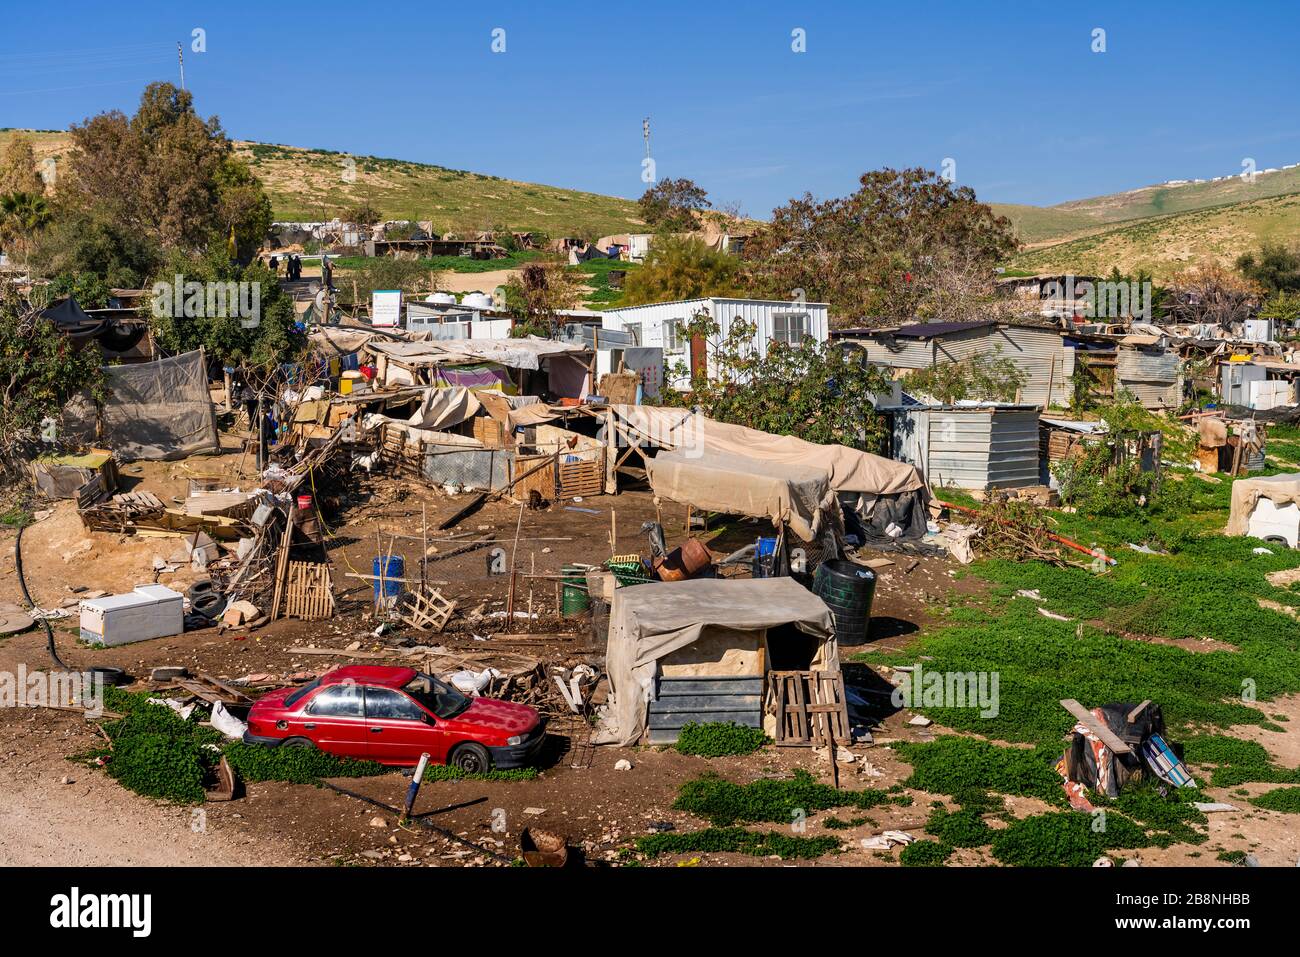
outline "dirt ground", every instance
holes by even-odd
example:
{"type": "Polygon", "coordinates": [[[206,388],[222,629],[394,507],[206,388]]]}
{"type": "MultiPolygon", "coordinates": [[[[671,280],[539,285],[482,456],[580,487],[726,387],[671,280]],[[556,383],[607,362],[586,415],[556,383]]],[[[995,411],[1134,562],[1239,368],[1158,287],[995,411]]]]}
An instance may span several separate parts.
{"type": "MultiPolygon", "coordinates": [[[[400,825],[391,812],[322,787],[276,783],[249,784],[243,797],[190,810],[137,797],[99,771],[66,760],[102,742],[94,725],[78,715],[58,711],[0,708],[0,864],[286,864],[428,866],[498,865],[517,856],[519,831],[530,823],[563,833],[590,865],[611,864],[634,839],[656,830],[691,831],[705,823],[670,807],[681,784],[709,770],[740,783],[805,768],[824,781],[830,778],[824,754],[768,746],[753,756],[705,759],[656,748],[581,748],[571,737],[577,721],[558,721],[536,780],[435,782],[422,787],[416,816],[477,846],[475,850],[419,824],[400,825]],[[628,772],[613,769],[621,758],[632,762],[628,772]]],[[[400,661],[392,636],[374,637],[370,582],[345,575],[369,572],[379,539],[405,556],[408,575],[417,569],[423,545],[422,516],[434,527],[468,500],[414,483],[357,476],[331,516],[325,541],[340,596],[339,614],[328,622],[279,621],[252,632],[207,630],[95,651],[77,643],[74,588],[118,592],[155,579],[154,556],[165,559],[174,542],[85,532],[70,502],[56,505],[23,534],[23,559],[29,586],[41,607],[69,606],[71,616],[55,621],[58,649],[72,668],[111,664],[139,675],[159,665],[180,665],[226,680],[260,673],[279,678],[349,662],[347,655],[293,653],[294,647],[390,652],[400,661]]],[[[658,509],[648,491],[632,491],[529,510],[501,502],[489,504],[447,533],[432,533],[427,573],[459,607],[439,642],[450,649],[476,651],[499,647],[561,664],[600,660],[588,618],[558,619],[554,576],[569,562],[597,564],[609,557],[612,515],[618,553],[648,552],[642,522],[660,518],[670,547],[686,539],[685,508],[667,503],[658,509]],[[537,578],[523,579],[515,606],[537,616],[504,622],[509,576],[489,576],[486,547],[444,557],[470,539],[490,536],[509,552],[518,529],[516,566],[537,578]],[[541,645],[505,646],[492,634],[530,632],[563,636],[541,645]]],[[[947,560],[894,557],[896,564],[880,569],[870,639],[873,645],[904,646],[931,622],[934,607],[983,587],[947,560]]],[[[1205,788],[1205,800],[1226,800],[1242,810],[1210,815],[1209,843],[1125,853],[1147,864],[1215,864],[1213,849],[1250,849],[1265,865],[1293,866],[1300,852],[1300,836],[1282,814],[1259,810],[1227,791],[1205,788]]],[[[912,805],[812,815],[806,836],[833,834],[843,840],[844,853],[819,859],[822,865],[896,865],[899,851],[865,851],[857,841],[890,828],[921,835],[934,795],[911,791],[912,805]],[[820,823],[829,816],[866,818],[859,827],[832,832],[820,823]]],[[[883,744],[931,739],[944,728],[910,726],[908,711],[883,717],[871,744],[853,746],[854,762],[839,765],[843,787],[891,787],[911,771],[883,744]]],[[[222,474],[231,485],[252,478],[234,437],[225,435],[221,455],[168,463],[135,463],[122,469],[128,485],[152,491],[165,501],[184,496],[190,477],[222,474]]],[[[0,639],[0,671],[47,666],[44,631],[36,629],[0,639]]],[[[400,804],[409,779],[397,773],[333,783],[391,808],[400,804]]],[[[718,557],[754,540],[766,525],[735,518],[700,534],[718,557]]],[[[660,866],[790,864],[730,854],[664,855],[649,863],[660,866]]],[[[14,532],[0,532],[0,602],[22,603],[14,566],[14,532]]],[[[1293,737],[1244,728],[1288,767],[1300,760],[1293,737]]],[[[184,567],[156,578],[181,591],[200,574],[184,567]]],[[[985,850],[958,849],[949,863],[960,866],[990,863],[985,850]]],[[[1017,816],[1044,811],[1042,802],[1013,797],[1008,802],[1017,816]]],[[[1266,704],[1300,721],[1300,699],[1266,704]]]]}

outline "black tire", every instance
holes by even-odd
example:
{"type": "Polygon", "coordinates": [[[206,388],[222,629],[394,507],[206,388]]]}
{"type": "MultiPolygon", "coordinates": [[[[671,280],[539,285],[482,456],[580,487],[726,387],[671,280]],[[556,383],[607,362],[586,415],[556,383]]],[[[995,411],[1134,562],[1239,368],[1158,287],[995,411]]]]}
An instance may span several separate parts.
{"type": "Polygon", "coordinates": [[[305,737],[298,736],[285,739],[280,745],[280,747],[295,748],[306,748],[313,749],[317,746],[311,740],[305,737]]]}
{"type": "Polygon", "coordinates": [[[456,768],[471,774],[485,773],[492,769],[492,758],[484,746],[472,742],[459,745],[451,754],[449,763],[456,768]]]}

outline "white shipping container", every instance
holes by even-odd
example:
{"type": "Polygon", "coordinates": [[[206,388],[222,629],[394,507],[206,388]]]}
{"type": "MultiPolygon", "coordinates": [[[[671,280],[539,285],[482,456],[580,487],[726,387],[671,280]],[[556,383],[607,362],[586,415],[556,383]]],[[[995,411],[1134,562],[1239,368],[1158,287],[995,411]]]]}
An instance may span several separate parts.
{"type": "Polygon", "coordinates": [[[180,634],[184,629],[183,595],[163,585],[139,585],[130,593],[85,600],[80,603],[80,639],[90,644],[112,646],[180,634]]]}

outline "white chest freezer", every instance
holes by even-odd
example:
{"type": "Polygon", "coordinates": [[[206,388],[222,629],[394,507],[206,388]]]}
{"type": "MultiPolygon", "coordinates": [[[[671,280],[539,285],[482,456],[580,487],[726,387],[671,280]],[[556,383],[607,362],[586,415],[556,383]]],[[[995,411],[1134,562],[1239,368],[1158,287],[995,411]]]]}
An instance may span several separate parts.
{"type": "Polygon", "coordinates": [[[94,645],[116,646],[143,640],[180,634],[184,629],[183,595],[163,585],[138,585],[129,593],[84,600],[80,604],[80,639],[94,645]]]}

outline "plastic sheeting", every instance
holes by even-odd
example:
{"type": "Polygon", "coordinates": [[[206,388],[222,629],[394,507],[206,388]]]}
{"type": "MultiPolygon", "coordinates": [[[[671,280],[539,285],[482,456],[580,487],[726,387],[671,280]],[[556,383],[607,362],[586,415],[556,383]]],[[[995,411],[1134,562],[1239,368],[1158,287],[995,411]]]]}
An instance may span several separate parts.
{"type": "Polygon", "coordinates": [[[645,406],[611,405],[614,414],[653,445],[698,455],[704,452],[727,453],[772,463],[811,467],[827,472],[832,490],[868,493],[878,495],[906,492],[925,487],[925,482],[915,467],[840,445],[820,445],[789,436],[778,436],[742,426],[723,423],[680,409],[645,406]]]}
{"type": "Polygon", "coordinates": [[[1250,518],[1260,498],[1269,498],[1276,506],[1281,507],[1293,502],[1300,502],[1300,472],[1279,474],[1266,477],[1239,479],[1232,485],[1230,515],[1225,531],[1226,535],[1246,536],[1250,518]]]}
{"type": "Polygon", "coordinates": [[[660,659],[699,640],[714,625],[739,632],[759,632],[789,624],[822,641],[813,664],[817,669],[836,670],[840,669],[831,613],[822,600],[790,578],[722,580],[702,579],[668,583],[655,582],[616,589],[611,606],[606,665],[611,685],[611,698],[592,742],[627,746],[636,742],[645,730],[648,707],[660,659]]]}
{"type": "Polygon", "coordinates": [[[802,540],[811,542],[822,529],[827,511],[836,511],[835,493],[830,489],[828,473],[819,468],[764,460],[726,453],[708,451],[694,457],[685,449],[660,453],[648,462],[650,482],[655,495],[702,509],[769,519],[776,525],[784,523],[802,540]]]}
{"type": "Polygon", "coordinates": [[[112,449],[121,461],[175,459],[219,449],[215,415],[208,389],[208,379],[202,350],[154,362],[104,367],[110,396],[98,412],[88,397],[83,395],[70,402],[64,410],[63,429],[70,437],[112,449]],[[96,417],[102,422],[102,435],[96,440],[96,417]]]}
{"type": "Polygon", "coordinates": [[[477,414],[482,406],[472,391],[463,387],[453,386],[444,388],[433,388],[426,391],[414,414],[407,420],[407,424],[422,430],[445,430],[461,423],[477,414]]]}

